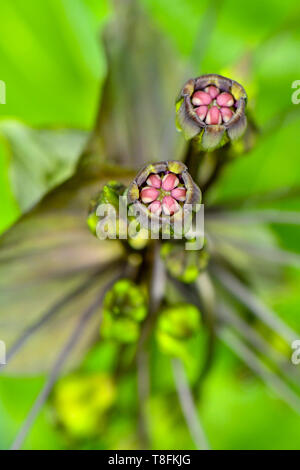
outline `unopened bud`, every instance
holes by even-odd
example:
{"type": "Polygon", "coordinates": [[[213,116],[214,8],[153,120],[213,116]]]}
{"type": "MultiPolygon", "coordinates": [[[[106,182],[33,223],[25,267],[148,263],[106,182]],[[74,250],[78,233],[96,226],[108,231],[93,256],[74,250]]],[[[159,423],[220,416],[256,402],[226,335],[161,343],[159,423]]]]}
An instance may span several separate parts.
{"type": "Polygon", "coordinates": [[[123,195],[126,189],[126,187],[121,183],[115,181],[111,181],[106,184],[98,194],[91,200],[88,214],[87,223],[92,233],[96,236],[96,230],[99,219],[97,215],[97,208],[102,204],[111,205],[115,210],[118,214],[119,206],[119,197],[123,195]]]}
{"type": "Polygon", "coordinates": [[[171,191],[173,189],[179,184],[179,180],[175,174],[173,173],[169,173],[164,176],[162,182],[162,186],[163,190],[167,191],[171,191]]]}
{"type": "Polygon", "coordinates": [[[227,106],[225,107],[230,107],[234,105],[234,100],[233,96],[229,93],[224,92],[220,94],[217,97],[216,101],[219,106],[222,107],[227,106]]]}
{"type": "Polygon", "coordinates": [[[206,106],[200,106],[196,108],[195,109],[195,110],[198,116],[202,121],[204,120],[206,116],[208,111],[208,107],[206,106]]]}
{"type": "Polygon", "coordinates": [[[116,282],[113,286],[107,293],[104,299],[103,306],[103,319],[101,327],[101,332],[104,337],[127,343],[135,342],[138,338],[140,329],[139,323],[143,320],[147,314],[147,303],[146,296],[142,288],[126,278],[116,282]]]}
{"type": "Polygon", "coordinates": [[[148,207],[151,212],[156,214],[159,215],[161,214],[162,210],[161,202],[156,200],[157,201],[152,202],[148,207]]]}
{"type": "Polygon", "coordinates": [[[186,83],[181,91],[176,104],[176,115],[178,128],[183,132],[186,139],[193,139],[198,143],[200,150],[213,150],[224,145],[230,140],[235,140],[242,136],[246,129],[247,123],[245,112],[247,97],[245,90],[240,84],[232,80],[217,74],[207,74],[199,77],[195,79],[191,79],[186,83]],[[228,111],[223,110],[227,107],[228,111]]]}
{"type": "Polygon", "coordinates": [[[206,123],[211,125],[220,124],[221,124],[222,120],[222,117],[220,112],[217,106],[212,106],[209,110],[206,117],[206,123]]]}
{"type": "Polygon", "coordinates": [[[182,188],[174,188],[171,192],[171,196],[175,199],[182,202],[185,201],[186,197],[186,189],[182,188]]]}
{"type": "Polygon", "coordinates": [[[222,107],[220,110],[222,117],[223,121],[226,123],[232,118],[233,114],[233,113],[230,109],[226,107],[222,107]]]}
{"type": "Polygon", "coordinates": [[[189,214],[195,210],[199,210],[201,201],[201,194],[200,190],[191,177],[187,170],[187,168],[182,162],[174,161],[167,161],[152,164],[147,166],[140,171],[135,179],[130,185],[128,189],[127,198],[131,213],[139,214],[139,221],[141,225],[147,229],[151,229],[149,221],[152,221],[157,224],[157,231],[167,226],[171,226],[171,234],[176,222],[180,222],[180,227],[187,228],[183,222],[185,216],[190,219],[189,214]],[[147,185],[155,183],[158,187],[158,179],[162,182],[160,188],[147,185]]]}
{"type": "Polygon", "coordinates": [[[146,187],[142,189],[141,194],[141,198],[142,202],[146,203],[150,203],[154,201],[158,197],[159,193],[160,192],[156,189],[151,187],[146,187]]]}
{"type": "Polygon", "coordinates": [[[163,352],[172,356],[179,357],[184,360],[188,360],[190,355],[189,352],[189,340],[193,338],[197,334],[201,327],[201,313],[195,306],[187,303],[183,303],[170,306],[163,309],[160,313],[156,330],[156,336],[159,346],[163,352]]]}
{"type": "Polygon", "coordinates": [[[177,212],[180,208],[179,204],[176,201],[172,196],[165,196],[163,199],[162,203],[162,207],[164,214],[168,215],[172,215],[177,212]]]}
{"type": "Polygon", "coordinates": [[[165,241],[161,248],[161,256],[168,272],[172,277],[185,283],[192,283],[197,279],[200,273],[206,269],[209,259],[209,254],[206,248],[206,244],[201,250],[185,250],[185,244],[178,242],[169,242],[165,241]]]}
{"type": "Polygon", "coordinates": [[[218,88],[214,86],[209,86],[205,88],[205,92],[206,92],[210,95],[213,100],[218,96],[220,92],[218,88]]]}
{"type": "Polygon", "coordinates": [[[212,99],[209,93],[207,93],[203,91],[198,91],[194,93],[192,98],[192,102],[194,106],[207,105],[208,105],[211,103],[212,99]]]}
{"type": "Polygon", "coordinates": [[[147,180],[147,184],[150,186],[153,186],[154,188],[159,189],[161,188],[162,182],[161,178],[157,175],[156,174],[151,174],[147,180]]]}

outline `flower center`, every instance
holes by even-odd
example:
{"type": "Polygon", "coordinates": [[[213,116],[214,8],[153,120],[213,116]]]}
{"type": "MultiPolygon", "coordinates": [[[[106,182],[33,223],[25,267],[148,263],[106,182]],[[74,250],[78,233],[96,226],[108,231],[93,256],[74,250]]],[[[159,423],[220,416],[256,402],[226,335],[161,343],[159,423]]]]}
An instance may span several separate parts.
{"type": "Polygon", "coordinates": [[[180,175],[169,172],[168,173],[152,174],[150,175],[140,190],[140,199],[147,207],[150,212],[160,215],[162,212],[166,215],[172,215],[180,210],[186,198],[186,189],[184,184],[181,179],[180,175]]]}
{"type": "Polygon", "coordinates": [[[214,125],[226,123],[232,118],[236,110],[237,103],[232,94],[221,90],[213,85],[210,85],[201,90],[194,92],[191,99],[195,111],[200,120],[204,121],[210,125],[214,125]]]}

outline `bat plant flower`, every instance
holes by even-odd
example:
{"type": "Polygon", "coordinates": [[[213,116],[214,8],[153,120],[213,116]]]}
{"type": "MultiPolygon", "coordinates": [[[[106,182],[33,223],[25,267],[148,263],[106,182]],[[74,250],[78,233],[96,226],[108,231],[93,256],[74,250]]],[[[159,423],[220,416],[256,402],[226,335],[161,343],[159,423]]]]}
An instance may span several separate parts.
{"type": "Polygon", "coordinates": [[[207,74],[187,81],[180,92],[179,97],[176,103],[176,118],[178,127],[183,133],[186,139],[194,139],[199,145],[201,149],[210,151],[222,146],[230,140],[235,140],[242,136],[246,129],[247,123],[245,112],[247,97],[245,90],[239,83],[235,81],[217,74],[207,74]]]}
{"type": "Polygon", "coordinates": [[[135,213],[139,213],[139,219],[142,225],[149,228],[149,221],[155,221],[158,227],[173,226],[178,222],[182,222],[184,218],[190,218],[192,211],[197,210],[197,205],[201,204],[201,192],[188,172],[186,167],[182,162],[176,161],[166,161],[148,165],[141,170],[128,188],[128,204],[133,207],[135,213]]]}

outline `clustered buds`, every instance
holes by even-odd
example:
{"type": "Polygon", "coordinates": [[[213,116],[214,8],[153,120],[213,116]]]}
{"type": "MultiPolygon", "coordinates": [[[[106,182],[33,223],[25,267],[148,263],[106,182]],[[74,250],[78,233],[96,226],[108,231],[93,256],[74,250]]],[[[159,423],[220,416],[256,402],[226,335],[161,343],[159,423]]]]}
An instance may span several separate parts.
{"type": "Polygon", "coordinates": [[[225,144],[230,140],[234,140],[238,138],[244,133],[247,123],[245,112],[247,97],[245,90],[240,84],[232,80],[217,74],[207,74],[194,79],[190,79],[184,86],[180,93],[177,103],[177,121],[179,129],[183,131],[184,134],[187,139],[195,138],[203,150],[212,150],[225,144]]]}
{"type": "Polygon", "coordinates": [[[176,201],[184,202],[186,198],[186,189],[183,182],[181,182],[175,173],[168,172],[162,175],[158,174],[151,174],[146,181],[147,186],[142,187],[140,196],[142,203],[149,204],[148,209],[152,212],[160,215],[162,212],[167,215],[172,215],[180,210],[180,204],[176,201]]]}
{"type": "Polygon", "coordinates": [[[189,174],[186,167],[182,162],[174,161],[167,161],[149,165],[142,169],[129,187],[128,192],[128,203],[136,205],[134,206],[147,222],[150,217],[161,223],[168,222],[173,222],[177,219],[182,219],[187,210],[190,205],[200,204],[201,200],[201,194],[200,190],[189,174]]]}

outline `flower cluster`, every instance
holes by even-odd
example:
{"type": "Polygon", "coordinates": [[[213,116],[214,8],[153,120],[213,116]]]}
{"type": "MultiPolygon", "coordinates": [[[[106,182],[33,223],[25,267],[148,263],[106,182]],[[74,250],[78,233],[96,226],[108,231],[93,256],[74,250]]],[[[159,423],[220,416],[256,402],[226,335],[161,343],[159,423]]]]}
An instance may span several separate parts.
{"type": "Polygon", "coordinates": [[[227,92],[221,92],[216,86],[211,85],[202,90],[195,91],[191,100],[196,113],[200,119],[210,125],[221,124],[222,122],[226,123],[230,121],[234,114],[237,106],[237,102],[231,94],[227,92]]]}
{"type": "Polygon", "coordinates": [[[135,179],[128,188],[128,200],[129,204],[133,204],[138,211],[146,220],[153,219],[162,222],[167,221],[171,223],[184,217],[184,214],[190,211],[190,207],[201,203],[201,194],[200,190],[191,177],[187,170],[187,168],[182,162],[174,161],[168,161],[152,164],[147,166],[140,171],[135,179]]]}
{"type": "Polygon", "coordinates": [[[152,212],[160,215],[162,212],[167,215],[172,215],[180,210],[180,205],[178,201],[183,202],[185,201],[187,191],[181,178],[174,173],[169,172],[165,173],[157,174],[152,173],[146,181],[146,185],[141,189],[140,196],[141,201],[146,204],[149,204],[148,209],[152,212]]]}
{"type": "Polygon", "coordinates": [[[180,93],[177,103],[177,121],[179,129],[182,130],[187,139],[196,139],[203,150],[212,150],[225,144],[230,140],[234,140],[238,138],[244,133],[247,123],[245,112],[247,97],[245,90],[239,83],[225,77],[215,74],[208,74],[194,79],[190,79],[184,86],[180,93]]]}

